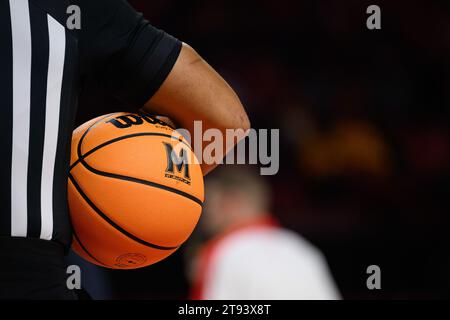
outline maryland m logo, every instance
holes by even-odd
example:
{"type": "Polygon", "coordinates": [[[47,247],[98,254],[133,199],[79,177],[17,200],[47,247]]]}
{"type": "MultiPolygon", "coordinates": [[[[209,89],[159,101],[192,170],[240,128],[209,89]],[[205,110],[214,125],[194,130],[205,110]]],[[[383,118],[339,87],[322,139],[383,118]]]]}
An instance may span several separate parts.
{"type": "Polygon", "coordinates": [[[185,149],[181,148],[178,155],[175,151],[172,145],[168,143],[163,143],[165,147],[166,151],[167,159],[167,165],[165,177],[177,180],[185,183],[190,185],[189,165],[188,153],[185,149]]]}

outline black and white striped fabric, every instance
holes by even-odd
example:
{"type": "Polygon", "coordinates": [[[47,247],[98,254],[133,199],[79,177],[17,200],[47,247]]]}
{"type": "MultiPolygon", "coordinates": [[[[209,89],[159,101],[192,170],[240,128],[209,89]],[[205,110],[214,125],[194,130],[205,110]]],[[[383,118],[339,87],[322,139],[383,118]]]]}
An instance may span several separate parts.
{"type": "Polygon", "coordinates": [[[1,0],[0,5],[0,63],[1,120],[3,123],[0,134],[1,148],[1,195],[0,234],[16,237],[33,237],[51,241],[56,235],[58,226],[64,226],[65,234],[57,234],[68,242],[69,232],[69,223],[67,214],[56,214],[67,212],[64,193],[66,189],[64,171],[69,136],[72,108],[70,94],[74,79],[73,62],[76,47],[74,40],[68,36],[65,27],[44,9],[29,0],[1,0]]]}
{"type": "Polygon", "coordinates": [[[119,80],[112,85],[115,91],[110,93],[125,97],[124,104],[140,107],[157,89],[174,65],[181,46],[177,40],[152,27],[123,0],[70,1],[60,0],[0,0],[0,176],[0,237],[28,237],[59,241],[66,245],[70,243],[71,235],[66,195],[67,185],[67,171],[71,135],[81,77],[91,72],[101,83],[104,70],[108,70],[108,86],[115,77],[119,80]],[[65,24],[67,17],[67,7],[72,3],[78,4],[86,20],[85,29],[68,31],[65,24]],[[127,54],[127,61],[114,61],[115,69],[107,65],[120,50],[127,54]],[[148,77],[140,70],[138,75],[133,73],[133,68],[148,59],[148,77]],[[147,90],[134,92],[144,83],[147,90]],[[131,47],[131,43],[143,43],[141,47],[131,47]],[[129,77],[130,90],[123,83],[129,77]],[[97,69],[92,66],[92,61],[102,67],[97,69]],[[100,37],[106,41],[98,41],[100,37]]]}

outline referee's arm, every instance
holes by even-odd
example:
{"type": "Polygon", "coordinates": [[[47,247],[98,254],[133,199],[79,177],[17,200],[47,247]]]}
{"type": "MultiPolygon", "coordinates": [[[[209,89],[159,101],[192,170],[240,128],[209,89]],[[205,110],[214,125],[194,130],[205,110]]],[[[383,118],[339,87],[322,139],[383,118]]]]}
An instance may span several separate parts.
{"type": "MultiPolygon", "coordinates": [[[[180,54],[173,68],[159,89],[145,105],[144,109],[150,112],[167,116],[174,120],[176,124],[190,132],[192,137],[194,132],[194,121],[202,121],[203,131],[212,128],[219,129],[225,138],[225,129],[242,129],[246,131],[250,128],[250,123],[244,108],[235,92],[227,83],[192,47],[183,43],[180,54]]],[[[218,165],[202,163],[202,170],[205,175],[218,165]]],[[[232,149],[234,145],[224,145],[224,155],[232,149]]]]}

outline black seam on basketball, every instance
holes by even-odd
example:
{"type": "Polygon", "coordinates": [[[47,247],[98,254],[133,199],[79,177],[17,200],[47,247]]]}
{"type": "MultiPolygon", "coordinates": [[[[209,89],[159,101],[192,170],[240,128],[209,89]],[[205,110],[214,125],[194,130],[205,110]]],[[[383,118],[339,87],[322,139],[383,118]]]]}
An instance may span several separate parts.
{"type": "MultiPolygon", "coordinates": [[[[88,131],[89,131],[98,124],[102,121],[113,115],[118,114],[120,114],[120,112],[115,112],[117,113],[111,113],[102,117],[91,125],[83,134],[79,141],[77,145],[77,151],[78,159],[80,156],[81,148],[80,146],[82,141],[86,135],[88,131]]],[[[71,171],[73,165],[69,167],[71,171]]],[[[78,161],[79,160],[75,161],[78,162],[78,161]]]]}
{"type": "Polygon", "coordinates": [[[71,170],[83,160],[95,152],[107,146],[120,141],[125,140],[136,137],[145,136],[157,136],[170,138],[174,140],[176,140],[184,144],[188,147],[190,148],[189,144],[186,143],[186,142],[168,134],[158,133],[144,132],[146,133],[139,133],[122,136],[105,142],[94,148],[85,153],[80,157],[70,166],[70,170],[71,170]]]}
{"type": "Polygon", "coordinates": [[[77,241],[81,248],[88,256],[99,264],[105,267],[109,267],[108,266],[100,261],[96,258],[88,251],[84,245],[80,240],[75,231],[74,229],[73,231],[73,235],[76,241],[77,241]]]}
{"type": "Polygon", "coordinates": [[[167,191],[184,197],[193,201],[202,207],[203,207],[203,202],[198,198],[180,190],[163,185],[146,180],[115,174],[110,173],[101,171],[91,167],[86,163],[82,159],[81,163],[85,166],[86,169],[95,174],[106,177],[114,179],[123,180],[135,183],[141,184],[152,187],[167,191]]]}
{"type": "Polygon", "coordinates": [[[167,251],[172,250],[179,248],[179,246],[173,247],[166,247],[153,244],[139,238],[121,227],[113,221],[105,214],[90,200],[77,183],[74,177],[69,173],[69,178],[78,192],[86,202],[96,213],[113,227],[120,232],[129,238],[141,244],[154,249],[163,250],[167,251]]]}

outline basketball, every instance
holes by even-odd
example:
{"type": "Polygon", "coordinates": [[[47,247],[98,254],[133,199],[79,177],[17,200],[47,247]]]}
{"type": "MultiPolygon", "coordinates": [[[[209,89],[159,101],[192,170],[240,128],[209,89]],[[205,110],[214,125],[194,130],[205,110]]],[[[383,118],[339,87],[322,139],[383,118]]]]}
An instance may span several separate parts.
{"type": "Polygon", "coordinates": [[[116,269],[132,269],[144,267],[160,261],[175,252],[189,237],[196,226],[201,214],[204,197],[203,175],[199,164],[187,140],[166,123],[154,117],[143,114],[115,113],[91,120],[75,130],[72,139],[70,170],[68,184],[68,201],[73,229],[73,250],[79,255],[92,263],[105,267],[116,269]]]}

